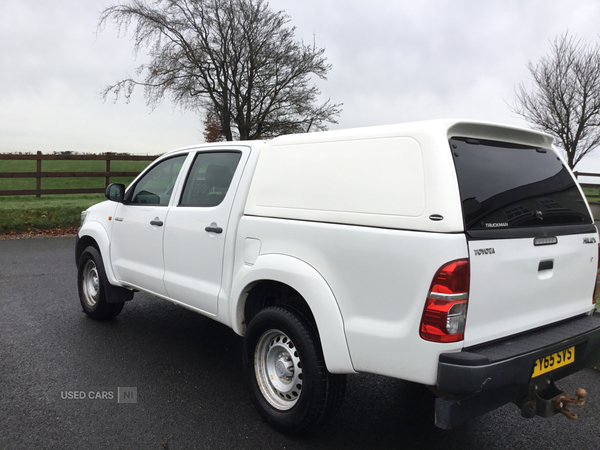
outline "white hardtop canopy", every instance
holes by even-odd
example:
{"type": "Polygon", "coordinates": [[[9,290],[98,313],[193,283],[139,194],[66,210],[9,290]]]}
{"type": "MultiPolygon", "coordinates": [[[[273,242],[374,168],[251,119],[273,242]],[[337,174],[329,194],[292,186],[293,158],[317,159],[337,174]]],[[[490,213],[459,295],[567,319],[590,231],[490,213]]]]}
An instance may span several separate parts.
{"type": "Polygon", "coordinates": [[[460,232],[464,230],[457,179],[448,139],[455,136],[495,140],[548,148],[552,148],[552,137],[535,131],[482,122],[445,119],[392,125],[283,136],[270,140],[261,151],[245,207],[245,213],[249,215],[299,220],[435,232],[460,232]]]}

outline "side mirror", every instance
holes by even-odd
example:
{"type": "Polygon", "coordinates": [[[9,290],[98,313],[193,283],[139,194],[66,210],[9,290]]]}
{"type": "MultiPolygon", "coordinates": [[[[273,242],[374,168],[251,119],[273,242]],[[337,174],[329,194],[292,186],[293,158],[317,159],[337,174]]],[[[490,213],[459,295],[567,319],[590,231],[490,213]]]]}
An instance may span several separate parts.
{"type": "Polygon", "coordinates": [[[125,192],[125,188],[124,184],[118,183],[112,183],[107,186],[105,191],[105,195],[107,199],[115,202],[122,203],[124,198],[125,192]]]}

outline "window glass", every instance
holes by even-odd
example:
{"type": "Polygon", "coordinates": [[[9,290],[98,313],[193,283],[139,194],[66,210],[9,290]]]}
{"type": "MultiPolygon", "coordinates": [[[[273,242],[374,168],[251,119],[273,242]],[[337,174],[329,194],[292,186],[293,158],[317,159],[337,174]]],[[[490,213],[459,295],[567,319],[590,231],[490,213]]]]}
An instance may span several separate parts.
{"type": "Polygon", "coordinates": [[[450,142],[458,178],[466,230],[535,227],[571,224],[592,224],[585,202],[568,170],[554,152],[549,149],[545,149],[494,141],[455,137],[450,142]]]}
{"type": "Polygon", "coordinates": [[[222,202],[227,192],[241,156],[240,152],[213,152],[209,153],[198,153],[195,158],[194,162],[185,185],[180,204],[182,206],[216,206],[222,202]]]}
{"type": "Polygon", "coordinates": [[[153,167],[138,181],[134,187],[129,204],[151,204],[163,206],[168,205],[173,189],[175,182],[187,155],[181,155],[162,161],[153,167]]]}

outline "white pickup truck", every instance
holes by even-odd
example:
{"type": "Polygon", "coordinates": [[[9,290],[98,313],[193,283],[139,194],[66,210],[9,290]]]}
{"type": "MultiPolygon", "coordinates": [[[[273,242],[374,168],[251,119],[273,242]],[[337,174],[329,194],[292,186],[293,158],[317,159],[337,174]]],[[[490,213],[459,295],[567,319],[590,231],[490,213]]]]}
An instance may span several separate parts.
{"type": "Polygon", "coordinates": [[[600,316],[593,315],[599,252],[598,234],[583,193],[546,134],[474,121],[441,120],[435,121],[279,137],[267,142],[232,142],[200,145],[163,154],[127,187],[119,183],[107,186],[107,201],[83,211],[76,247],[79,294],[84,313],[95,320],[116,317],[135,291],[144,291],[217,320],[244,337],[244,370],[254,404],[268,423],[285,432],[302,433],[325,421],[338,407],[344,394],[346,375],[363,371],[428,385],[436,395],[436,425],[446,430],[512,401],[525,416],[575,415],[565,406],[583,401],[585,392],[571,398],[557,388],[554,382],[589,365],[600,357],[600,316]]]}

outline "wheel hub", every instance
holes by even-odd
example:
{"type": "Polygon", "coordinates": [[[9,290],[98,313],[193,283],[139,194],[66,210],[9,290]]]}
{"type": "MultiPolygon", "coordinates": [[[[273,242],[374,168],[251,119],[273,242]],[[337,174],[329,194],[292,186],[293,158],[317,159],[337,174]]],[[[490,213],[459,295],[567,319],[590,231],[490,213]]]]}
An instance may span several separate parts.
{"type": "Polygon", "coordinates": [[[86,265],[83,272],[83,282],[84,298],[86,303],[92,308],[96,303],[99,292],[100,286],[99,277],[97,268],[95,264],[92,260],[89,260],[86,265]]]}
{"type": "Polygon", "coordinates": [[[292,377],[294,370],[294,365],[289,356],[290,355],[284,354],[279,355],[279,359],[275,365],[275,369],[278,377],[280,378],[284,378],[288,380],[292,377]]]}

